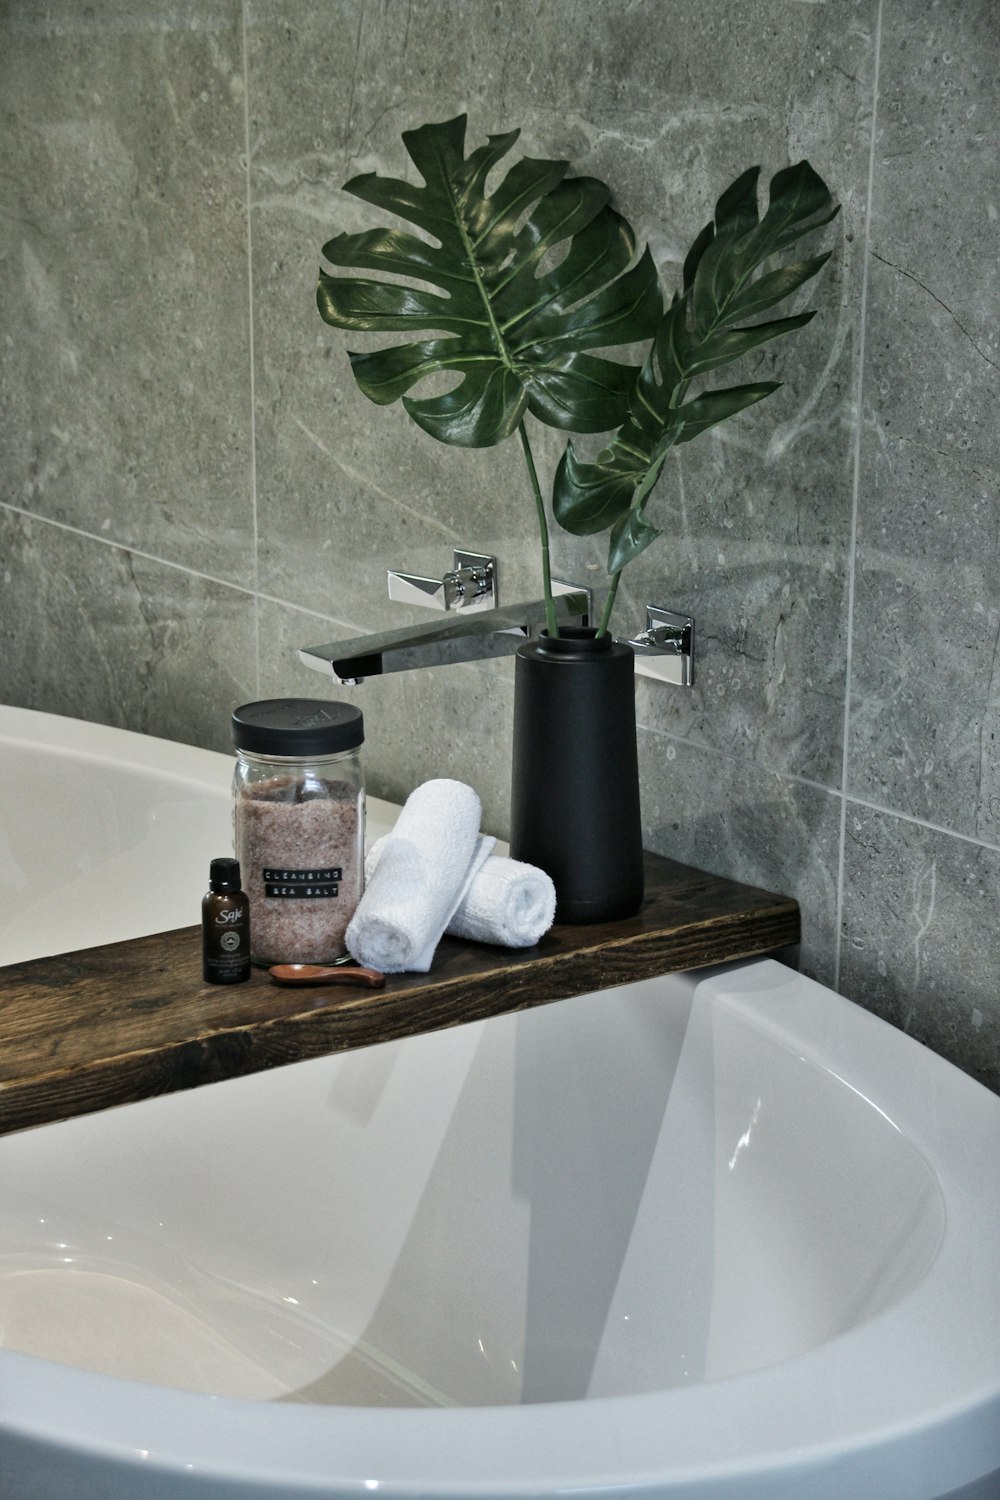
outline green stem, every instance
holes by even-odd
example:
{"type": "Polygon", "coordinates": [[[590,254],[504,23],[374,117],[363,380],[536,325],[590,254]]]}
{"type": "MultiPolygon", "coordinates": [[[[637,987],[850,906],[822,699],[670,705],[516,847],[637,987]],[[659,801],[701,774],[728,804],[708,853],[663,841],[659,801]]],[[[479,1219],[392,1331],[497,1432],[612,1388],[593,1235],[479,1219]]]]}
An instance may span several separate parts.
{"type": "Polygon", "coordinates": [[[611,576],[611,581],[602,612],[597,631],[597,637],[602,636],[607,633],[615,602],[621,576],[623,570],[619,569],[615,574],[611,576]]]}
{"type": "MultiPolygon", "coordinates": [[[[629,510],[641,512],[652,490],[658,481],[666,458],[665,451],[650,467],[635,491],[629,510]]],[[[607,633],[617,594],[623,568],[619,568],[611,577],[611,581],[602,612],[597,632],[598,637],[607,633]]]]}
{"type": "Polygon", "coordinates": [[[551,581],[549,537],[548,526],[544,503],[523,418],[518,427],[519,434],[535,502],[541,545],[543,583],[547,629],[550,637],[557,637],[559,632],[551,581]]]}

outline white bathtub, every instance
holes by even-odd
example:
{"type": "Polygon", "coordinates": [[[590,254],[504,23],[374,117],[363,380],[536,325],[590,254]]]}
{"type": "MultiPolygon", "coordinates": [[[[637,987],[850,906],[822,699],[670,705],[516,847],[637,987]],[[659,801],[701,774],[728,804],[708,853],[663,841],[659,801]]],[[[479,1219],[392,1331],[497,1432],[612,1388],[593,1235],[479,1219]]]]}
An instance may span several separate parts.
{"type": "MultiPolygon", "coordinates": [[[[151,1500],[155,1497],[391,1496],[393,1500],[527,1500],[570,1493],[621,1500],[995,1500],[1000,1494],[1000,1100],[898,1032],[777,963],[765,961],[643,984],[109,1111],[0,1139],[0,1491],[7,1500],[151,1500]]],[[[4,940],[61,948],[194,921],[209,858],[229,848],[228,758],[9,709],[0,713],[5,797],[4,940]],[[43,866],[59,855],[73,912],[51,927],[27,835],[43,866]],[[23,904],[7,921],[10,888],[23,904]],[[108,882],[127,868],[112,902],[108,882]]]]}
{"type": "MultiPolygon", "coordinates": [[[[0,705],[3,803],[0,827],[0,965],[198,923],[212,857],[233,854],[231,799],[233,758],[165,740],[59,716],[0,705]]],[[[390,824],[395,810],[372,798],[367,818],[375,836],[390,824]]]]}

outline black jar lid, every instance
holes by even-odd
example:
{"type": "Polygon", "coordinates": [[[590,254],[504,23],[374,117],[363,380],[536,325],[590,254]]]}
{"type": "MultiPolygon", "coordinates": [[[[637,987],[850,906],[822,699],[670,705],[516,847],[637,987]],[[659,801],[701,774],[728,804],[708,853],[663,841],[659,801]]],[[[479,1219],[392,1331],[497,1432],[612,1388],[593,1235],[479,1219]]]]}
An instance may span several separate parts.
{"type": "Polygon", "coordinates": [[[299,698],[281,698],[250,703],[237,708],[232,714],[232,738],[236,748],[259,754],[302,757],[332,754],[356,748],[364,742],[363,716],[361,710],[351,704],[299,698]]]}

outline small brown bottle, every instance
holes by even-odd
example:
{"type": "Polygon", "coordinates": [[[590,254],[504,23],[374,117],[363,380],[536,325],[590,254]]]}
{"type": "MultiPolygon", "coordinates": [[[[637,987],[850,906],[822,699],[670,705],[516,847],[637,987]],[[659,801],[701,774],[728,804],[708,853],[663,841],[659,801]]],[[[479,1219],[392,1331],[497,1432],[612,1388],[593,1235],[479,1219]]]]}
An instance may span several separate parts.
{"type": "Polygon", "coordinates": [[[202,900],[203,976],[205,983],[223,984],[238,983],[249,980],[251,973],[249,897],[242,891],[239,861],[233,858],[218,858],[210,862],[210,888],[202,900]]]}

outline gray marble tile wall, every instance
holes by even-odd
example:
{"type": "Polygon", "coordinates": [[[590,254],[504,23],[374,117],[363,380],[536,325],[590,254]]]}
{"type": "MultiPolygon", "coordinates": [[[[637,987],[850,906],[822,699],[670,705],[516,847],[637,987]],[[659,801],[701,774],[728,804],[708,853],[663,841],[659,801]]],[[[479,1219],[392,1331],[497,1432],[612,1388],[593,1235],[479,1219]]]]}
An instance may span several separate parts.
{"type": "MultiPolygon", "coordinates": [[[[1000,591],[998,175],[1000,12],[992,0],[547,0],[88,0],[8,0],[0,10],[0,409],[0,699],[226,749],[230,707],[251,696],[323,690],[294,656],[299,645],[418,618],[386,603],[386,566],[438,573],[455,545],[498,553],[508,600],[539,592],[531,506],[516,444],[481,453],[442,448],[416,430],[399,407],[372,408],[352,383],[342,336],[320,323],[312,300],[323,241],[378,217],[337,190],[356,171],[406,172],[403,129],[468,111],[471,141],[520,125],[524,154],[560,156],[609,182],[670,286],[717,194],[743,167],[810,159],[844,205],[812,325],[758,362],[785,382],[774,398],[681,451],[658,492],[654,521],[667,533],[626,575],[615,620],[620,632],[641,624],[647,600],[694,612],[699,626],[698,681],[689,693],[639,681],[637,695],[647,844],[681,859],[797,895],[804,909],[803,967],[1000,1087],[1000,591]]],[[[490,827],[505,831],[512,671],[505,662],[378,679],[363,687],[371,788],[399,798],[428,774],[456,775],[480,789],[490,827]]],[[[556,571],[599,580],[602,547],[555,534],[556,571]]],[[[562,446],[541,432],[536,453],[548,473],[562,446]]]]}

